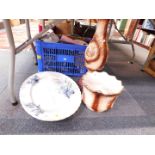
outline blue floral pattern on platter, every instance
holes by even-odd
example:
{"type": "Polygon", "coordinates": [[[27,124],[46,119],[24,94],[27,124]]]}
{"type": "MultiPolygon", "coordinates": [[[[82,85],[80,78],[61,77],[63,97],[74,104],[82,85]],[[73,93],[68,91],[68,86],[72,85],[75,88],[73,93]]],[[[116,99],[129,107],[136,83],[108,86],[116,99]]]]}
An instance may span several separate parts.
{"type": "Polygon", "coordinates": [[[61,85],[60,89],[64,95],[68,98],[72,97],[70,96],[73,95],[75,93],[73,89],[73,87],[71,83],[69,83],[66,79],[62,85],[61,85]]]}
{"type": "Polygon", "coordinates": [[[40,79],[39,78],[37,75],[34,75],[31,79],[26,82],[29,84],[30,84],[34,85],[39,82],[40,79]]]}
{"type": "Polygon", "coordinates": [[[24,105],[29,108],[31,111],[32,112],[33,112],[35,116],[39,116],[39,115],[44,113],[44,112],[40,107],[40,105],[36,105],[33,103],[29,103],[24,105]]]}

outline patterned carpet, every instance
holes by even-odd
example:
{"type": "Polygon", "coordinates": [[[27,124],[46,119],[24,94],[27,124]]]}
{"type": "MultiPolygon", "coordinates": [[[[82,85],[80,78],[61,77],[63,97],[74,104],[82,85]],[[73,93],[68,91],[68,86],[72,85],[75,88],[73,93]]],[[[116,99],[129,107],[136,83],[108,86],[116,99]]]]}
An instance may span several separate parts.
{"type": "MultiPolygon", "coordinates": [[[[154,78],[150,77],[145,73],[140,71],[140,67],[137,63],[131,64],[127,63],[128,58],[123,52],[123,50],[117,48],[117,45],[110,45],[110,53],[107,65],[106,64],[105,70],[110,74],[114,75],[124,83],[125,89],[121,95],[116,102],[114,106],[110,111],[101,113],[96,113],[89,110],[82,104],[79,110],[71,117],[65,120],[58,122],[43,122],[35,119],[28,115],[23,109],[20,104],[14,107],[10,104],[9,100],[7,87],[8,69],[8,61],[9,53],[7,49],[5,52],[0,51],[0,68],[1,72],[0,81],[0,134],[93,134],[155,134],[155,88],[155,82],[154,78]]],[[[33,63],[33,56],[32,51],[26,50],[16,55],[16,77],[15,92],[18,99],[19,90],[22,83],[26,78],[32,74],[37,72],[37,67],[33,63]]]]}

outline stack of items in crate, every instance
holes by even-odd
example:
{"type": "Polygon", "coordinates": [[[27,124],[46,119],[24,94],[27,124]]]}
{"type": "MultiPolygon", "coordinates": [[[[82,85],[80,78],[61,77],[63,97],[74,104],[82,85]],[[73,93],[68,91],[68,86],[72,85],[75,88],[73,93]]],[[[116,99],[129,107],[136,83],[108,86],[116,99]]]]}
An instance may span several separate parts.
{"type": "Polygon", "coordinates": [[[79,39],[75,39],[71,37],[68,36],[64,29],[66,28],[65,24],[63,22],[63,24],[62,28],[60,23],[57,27],[57,25],[52,29],[54,30],[50,30],[45,34],[38,40],[36,42],[36,47],[38,62],[38,70],[41,71],[55,71],[63,73],[67,75],[74,76],[80,76],[86,72],[86,68],[84,66],[84,52],[86,48],[87,42],[84,41],[79,39]]]}

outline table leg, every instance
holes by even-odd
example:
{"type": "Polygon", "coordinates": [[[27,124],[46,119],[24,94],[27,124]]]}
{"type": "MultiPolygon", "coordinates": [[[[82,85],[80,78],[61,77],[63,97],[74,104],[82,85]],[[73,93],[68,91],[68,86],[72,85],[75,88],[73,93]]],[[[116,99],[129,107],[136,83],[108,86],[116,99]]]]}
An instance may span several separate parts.
{"type": "Polygon", "coordinates": [[[43,28],[44,30],[45,28],[45,20],[43,18],[41,21],[43,28]]]}
{"type": "Polygon", "coordinates": [[[111,19],[109,23],[109,28],[108,35],[108,39],[110,39],[110,36],[113,24],[112,19],[111,19]]]}
{"type": "Polygon", "coordinates": [[[131,40],[131,44],[130,42],[132,49],[132,54],[133,52],[131,60],[129,61],[132,65],[134,63],[135,55],[136,57],[135,52],[134,44],[131,40]]]}
{"type": "Polygon", "coordinates": [[[71,19],[71,35],[74,35],[74,19],[71,19]]]}
{"type": "MultiPolygon", "coordinates": [[[[30,28],[29,19],[27,19],[25,20],[26,24],[26,30],[28,39],[29,39],[33,38],[31,36],[30,28]]],[[[32,50],[34,54],[34,64],[37,65],[37,57],[35,49],[33,42],[32,41],[31,46],[32,50]]]]}
{"type": "Polygon", "coordinates": [[[10,61],[9,66],[9,72],[8,85],[8,89],[9,93],[10,101],[12,104],[13,105],[17,105],[18,103],[15,96],[14,86],[15,78],[15,60],[16,50],[13,36],[10,23],[9,19],[5,19],[3,20],[7,35],[8,40],[10,47],[10,56],[9,63],[10,61]]]}

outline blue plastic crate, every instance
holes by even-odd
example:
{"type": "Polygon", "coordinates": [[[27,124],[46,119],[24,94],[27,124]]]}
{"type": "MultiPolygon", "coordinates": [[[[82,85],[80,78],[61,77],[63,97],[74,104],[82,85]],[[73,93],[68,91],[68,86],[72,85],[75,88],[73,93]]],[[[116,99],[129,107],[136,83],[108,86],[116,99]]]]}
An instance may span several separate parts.
{"type": "Polygon", "coordinates": [[[74,76],[80,76],[87,72],[85,65],[84,67],[84,52],[87,46],[69,44],[59,43],[49,43],[39,40],[38,40],[34,43],[36,44],[36,48],[38,64],[38,71],[55,71],[63,73],[67,75],[74,76]]]}

